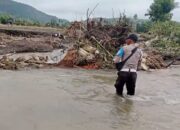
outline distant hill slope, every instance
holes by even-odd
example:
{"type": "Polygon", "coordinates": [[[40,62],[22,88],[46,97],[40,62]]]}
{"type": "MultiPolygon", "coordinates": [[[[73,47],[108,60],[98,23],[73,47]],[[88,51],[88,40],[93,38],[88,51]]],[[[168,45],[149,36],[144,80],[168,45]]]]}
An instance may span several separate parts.
{"type": "Polygon", "coordinates": [[[29,19],[30,20],[38,21],[42,23],[46,23],[51,21],[52,19],[54,20],[58,20],[58,18],[54,16],[48,15],[36,9],[31,6],[17,2],[16,2],[12,0],[0,0],[0,13],[4,13],[9,14],[17,18],[29,19]]]}

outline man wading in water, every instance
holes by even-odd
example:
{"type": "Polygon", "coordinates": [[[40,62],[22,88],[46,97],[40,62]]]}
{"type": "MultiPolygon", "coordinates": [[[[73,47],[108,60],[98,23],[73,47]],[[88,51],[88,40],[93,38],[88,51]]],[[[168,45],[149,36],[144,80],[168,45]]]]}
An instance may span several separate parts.
{"type": "Polygon", "coordinates": [[[119,96],[123,96],[123,88],[126,83],[127,92],[127,96],[131,96],[135,95],[135,91],[137,75],[137,71],[138,65],[142,57],[142,51],[137,47],[136,43],[138,40],[138,39],[137,35],[133,34],[130,34],[126,40],[126,43],[127,45],[121,48],[117,53],[114,59],[113,58],[115,65],[116,63],[116,67],[118,70],[118,77],[115,84],[116,92],[119,96]]]}

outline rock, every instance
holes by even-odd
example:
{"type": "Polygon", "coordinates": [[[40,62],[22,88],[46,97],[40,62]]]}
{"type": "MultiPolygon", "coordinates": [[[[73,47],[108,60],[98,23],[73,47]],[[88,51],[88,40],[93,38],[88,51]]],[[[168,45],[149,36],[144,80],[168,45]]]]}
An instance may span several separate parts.
{"type": "Polygon", "coordinates": [[[33,55],[31,59],[32,60],[36,62],[37,61],[39,61],[39,57],[35,55],[33,55]]]}
{"type": "Polygon", "coordinates": [[[0,66],[2,69],[11,70],[17,70],[18,68],[18,67],[17,63],[9,60],[4,61],[3,64],[2,62],[0,66]]]}
{"type": "Polygon", "coordinates": [[[19,57],[14,61],[17,62],[24,62],[26,59],[23,57],[19,57]]]}
{"type": "Polygon", "coordinates": [[[47,61],[45,57],[40,56],[37,58],[41,61],[47,61]]]}
{"type": "Polygon", "coordinates": [[[24,62],[19,62],[18,67],[20,68],[24,68],[29,66],[29,64],[24,62]]]}

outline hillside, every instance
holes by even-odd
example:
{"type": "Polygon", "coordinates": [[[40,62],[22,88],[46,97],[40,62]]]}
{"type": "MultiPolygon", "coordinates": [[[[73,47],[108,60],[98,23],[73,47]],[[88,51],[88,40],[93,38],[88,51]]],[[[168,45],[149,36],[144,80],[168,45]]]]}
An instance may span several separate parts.
{"type": "Polygon", "coordinates": [[[17,2],[16,2],[12,0],[0,0],[0,13],[10,14],[11,15],[15,17],[16,18],[21,18],[31,20],[38,21],[42,23],[46,23],[51,21],[52,19],[54,20],[58,20],[58,18],[57,17],[46,14],[38,10],[31,6],[17,2]]]}

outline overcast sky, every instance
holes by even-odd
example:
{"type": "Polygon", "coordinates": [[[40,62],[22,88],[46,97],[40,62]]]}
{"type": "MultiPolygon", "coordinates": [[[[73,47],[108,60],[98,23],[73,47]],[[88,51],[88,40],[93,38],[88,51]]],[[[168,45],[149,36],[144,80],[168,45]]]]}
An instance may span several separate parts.
{"type": "MultiPolygon", "coordinates": [[[[95,11],[93,15],[93,17],[112,17],[113,11],[116,18],[117,17],[119,16],[119,12],[125,12],[128,16],[132,17],[134,14],[138,14],[139,19],[140,18],[148,18],[144,16],[153,0],[14,0],[23,3],[28,4],[36,8],[37,9],[49,14],[62,18],[70,20],[80,20],[85,18],[86,16],[86,11],[88,8],[93,9],[98,2],[99,4],[95,11]]],[[[172,19],[179,21],[180,21],[180,8],[173,10],[174,15],[172,19]]],[[[180,3],[180,0],[175,1],[180,3]]]]}

